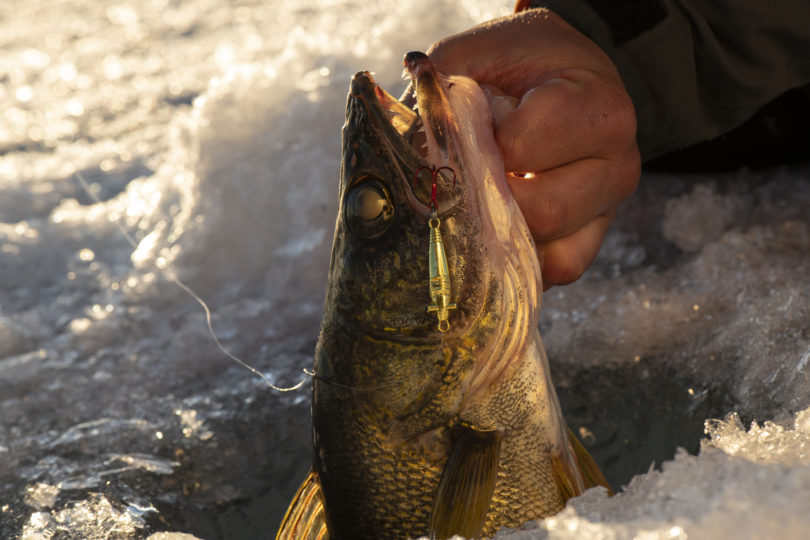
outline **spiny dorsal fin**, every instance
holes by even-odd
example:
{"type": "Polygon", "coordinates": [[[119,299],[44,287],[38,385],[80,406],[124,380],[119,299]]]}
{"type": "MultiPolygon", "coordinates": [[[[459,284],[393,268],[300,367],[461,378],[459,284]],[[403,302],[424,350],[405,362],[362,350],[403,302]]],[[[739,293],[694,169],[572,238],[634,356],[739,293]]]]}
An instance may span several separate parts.
{"type": "Polygon", "coordinates": [[[454,444],[443,471],[434,501],[430,523],[430,540],[445,540],[456,534],[466,538],[479,538],[481,533],[494,489],[499,460],[501,437],[497,432],[477,430],[467,425],[460,425],[453,428],[454,444]]]}
{"type": "Polygon", "coordinates": [[[318,476],[314,471],[310,471],[306,478],[297,491],[286,513],[276,536],[276,540],[329,540],[326,523],[323,502],[323,497],[318,476]]]}

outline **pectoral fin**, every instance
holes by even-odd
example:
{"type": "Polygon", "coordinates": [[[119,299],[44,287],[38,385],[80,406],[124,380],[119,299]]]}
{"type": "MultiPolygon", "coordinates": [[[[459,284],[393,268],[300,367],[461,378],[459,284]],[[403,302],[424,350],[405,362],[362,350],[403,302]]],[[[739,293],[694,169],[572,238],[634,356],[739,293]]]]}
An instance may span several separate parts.
{"type": "Polygon", "coordinates": [[[597,486],[601,486],[605,487],[610,495],[614,494],[601,470],[592,457],[569,427],[568,432],[570,441],[579,464],[580,471],[584,481],[586,489],[597,486]]]}
{"type": "Polygon", "coordinates": [[[323,503],[323,497],[318,476],[314,471],[310,471],[306,478],[297,491],[286,513],[276,536],[276,540],[329,540],[329,535],[327,529],[323,503]]]}
{"type": "Polygon", "coordinates": [[[609,495],[613,493],[602,472],[591,456],[572,431],[568,428],[569,450],[561,455],[552,457],[553,470],[559,493],[564,500],[577,496],[590,487],[601,486],[607,488],[609,495]]]}
{"type": "Polygon", "coordinates": [[[454,444],[443,471],[434,501],[430,523],[430,540],[444,540],[457,534],[467,538],[479,538],[481,533],[494,489],[499,460],[501,437],[496,431],[483,431],[465,425],[454,428],[454,444]]]}

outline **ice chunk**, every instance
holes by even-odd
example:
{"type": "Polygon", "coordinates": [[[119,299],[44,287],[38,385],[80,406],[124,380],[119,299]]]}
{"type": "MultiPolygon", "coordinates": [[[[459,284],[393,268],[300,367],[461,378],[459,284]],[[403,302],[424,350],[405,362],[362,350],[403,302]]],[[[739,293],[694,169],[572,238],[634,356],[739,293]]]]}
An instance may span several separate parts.
{"type": "Polygon", "coordinates": [[[21,540],[49,540],[57,533],[57,526],[53,517],[49,512],[33,512],[28,521],[23,528],[21,536],[21,540]]]}
{"type": "Polygon", "coordinates": [[[85,500],[74,503],[57,511],[50,512],[34,512],[22,530],[22,538],[28,540],[45,540],[55,536],[74,539],[95,538],[129,538],[139,529],[144,528],[144,522],[141,516],[127,507],[122,510],[116,509],[104,495],[95,494],[85,500]]]}
{"type": "Polygon", "coordinates": [[[155,533],[149,536],[146,540],[201,540],[197,537],[189,534],[184,533],[172,532],[158,532],[160,533],[155,533]]]}
{"type": "Polygon", "coordinates": [[[28,486],[26,490],[27,492],[25,500],[26,504],[38,510],[50,508],[53,506],[59,494],[60,490],[58,487],[45,483],[38,483],[33,485],[28,486]]]}
{"type": "Polygon", "coordinates": [[[740,456],[750,460],[766,463],[780,463],[793,466],[800,465],[810,465],[810,408],[796,414],[791,429],[772,421],[767,421],[761,426],[756,422],[752,422],[750,429],[746,432],[737,413],[730,414],[723,420],[707,420],[705,429],[712,439],[704,442],[706,448],[715,447],[730,455],[740,456]]]}
{"type": "Polygon", "coordinates": [[[744,207],[744,202],[739,196],[732,194],[724,196],[716,193],[709,185],[702,184],[696,186],[691,193],[668,200],[666,205],[662,223],[664,237],[676,244],[679,248],[687,252],[697,251],[709,242],[718,239],[733,221],[740,208],[744,207]]]}

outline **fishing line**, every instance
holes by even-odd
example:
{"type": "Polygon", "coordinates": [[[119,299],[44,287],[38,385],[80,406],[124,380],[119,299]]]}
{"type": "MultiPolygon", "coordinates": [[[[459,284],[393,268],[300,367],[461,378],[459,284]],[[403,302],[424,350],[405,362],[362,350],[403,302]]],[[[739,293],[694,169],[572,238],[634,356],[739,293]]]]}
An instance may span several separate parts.
{"type": "MultiPolygon", "coordinates": [[[[157,261],[164,260],[160,257],[151,262],[162,275],[181,289],[200,305],[204,312],[207,326],[209,333],[217,347],[224,355],[262,379],[270,388],[279,392],[290,392],[300,389],[314,374],[305,369],[301,370],[306,374],[296,385],[289,387],[280,387],[275,385],[260,371],[239,358],[225,348],[220,341],[213,328],[212,321],[212,315],[208,305],[201,297],[175,275],[169,268],[160,266],[157,261]]],[[[76,171],[74,175],[84,190],[95,203],[102,204],[103,202],[93,191],[80,172],[76,171]]],[[[109,221],[114,225],[132,247],[137,250],[138,244],[120,222],[108,217],[109,221]]]]}
{"type": "Polygon", "coordinates": [[[309,370],[305,369],[302,371],[314,379],[335,387],[347,390],[351,390],[357,392],[368,392],[380,390],[400,385],[402,383],[398,381],[393,381],[386,383],[382,383],[378,385],[366,386],[355,386],[342,384],[327,377],[321,376],[309,370]]]}

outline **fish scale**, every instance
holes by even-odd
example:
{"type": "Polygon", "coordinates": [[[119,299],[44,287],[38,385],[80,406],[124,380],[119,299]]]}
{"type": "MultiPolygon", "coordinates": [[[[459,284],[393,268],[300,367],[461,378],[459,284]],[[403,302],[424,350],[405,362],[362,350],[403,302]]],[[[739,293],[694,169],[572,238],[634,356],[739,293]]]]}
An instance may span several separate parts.
{"type": "Polygon", "coordinates": [[[491,537],[499,530],[559,512],[567,499],[592,485],[606,484],[596,465],[566,429],[537,327],[542,290],[539,265],[531,236],[507,185],[486,99],[473,80],[441,74],[423,53],[410,53],[404,62],[414,81],[419,116],[382,90],[366,71],[356,74],[351,84],[344,128],[339,207],[323,318],[315,358],[312,413],[315,460],[302,492],[320,494],[315,511],[297,512],[297,496],[279,532],[279,539],[298,538],[299,516],[319,516],[306,526],[312,538],[393,540],[424,536],[442,539],[458,534],[467,537],[491,537]]]}
{"type": "MultiPolygon", "coordinates": [[[[327,439],[341,437],[345,433],[354,433],[357,443],[352,452],[345,452],[331,460],[325,471],[321,471],[321,478],[327,485],[331,482],[339,487],[340,500],[336,502],[331,524],[334,528],[336,538],[399,538],[418,537],[425,534],[428,521],[432,490],[437,483],[441,472],[441,460],[429,460],[417,453],[395,453],[381,446],[382,434],[374,428],[372,422],[359,423],[345,420],[344,416],[323,418],[324,424],[335,423],[321,429],[320,436],[327,439]],[[377,501],[374,512],[357,512],[357,502],[370,499],[377,501]],[[351,531],[344,534],[337,531],[351,531]]],[[[360,411],[353,410],[350,405],[346,411],[362,416],[360,411]]]]}

